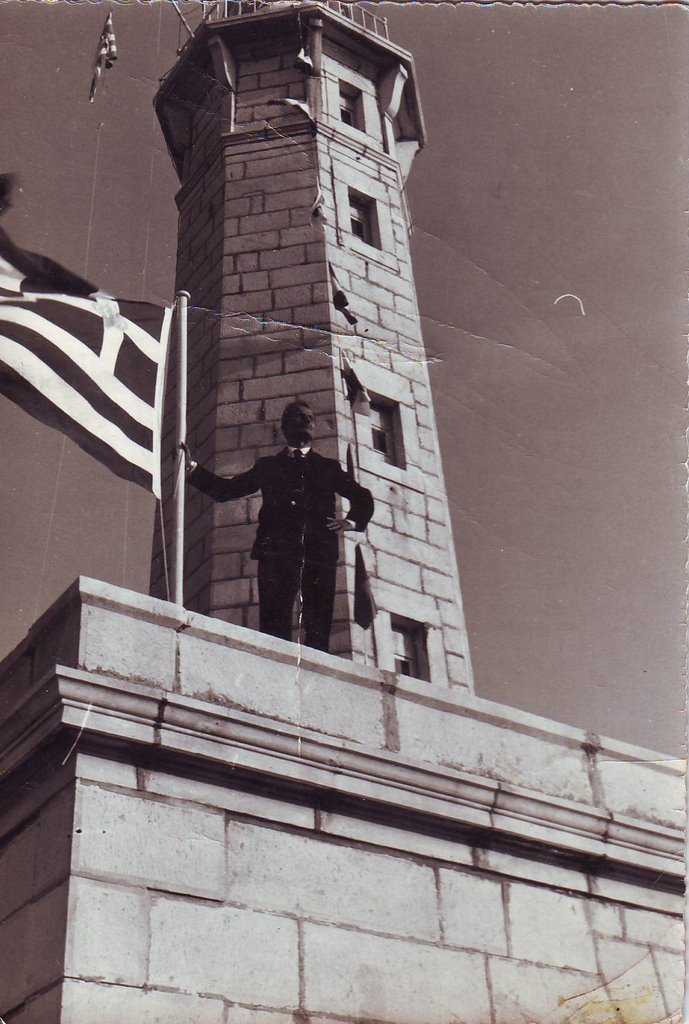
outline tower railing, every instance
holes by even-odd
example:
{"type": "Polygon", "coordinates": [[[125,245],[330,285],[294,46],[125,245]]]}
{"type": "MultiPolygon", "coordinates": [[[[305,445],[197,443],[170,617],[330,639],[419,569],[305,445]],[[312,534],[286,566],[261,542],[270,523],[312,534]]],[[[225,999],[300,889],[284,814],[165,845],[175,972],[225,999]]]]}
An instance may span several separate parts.
{"type": "MultiPolygon", "coordinates": [[[[204,0],[202,5],[204,21],[216,21],[275,10],[282,10],[302,7],[304,0],[204,0]]],[[[319,3],[362,28],[385,39],[389,39],[388,32],[387,19],[376,14],[356,3],[346,2],[342,0],[318,0],[319,3]]]]}

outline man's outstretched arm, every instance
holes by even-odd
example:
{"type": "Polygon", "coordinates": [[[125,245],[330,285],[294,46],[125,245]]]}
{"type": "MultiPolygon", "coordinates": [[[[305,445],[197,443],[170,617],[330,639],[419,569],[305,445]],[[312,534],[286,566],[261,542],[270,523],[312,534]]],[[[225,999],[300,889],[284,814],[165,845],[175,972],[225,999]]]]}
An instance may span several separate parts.
{"type": "Polygon", "coordinates": [[[218,502],[224,502],[241,498],[257,492],[260,488],[260,475],[256,463],[250,470],[228,479],[212,473],[196,463],[192,458],[188,446],[183,446],[188,481],[196,488],[218,502]]]}

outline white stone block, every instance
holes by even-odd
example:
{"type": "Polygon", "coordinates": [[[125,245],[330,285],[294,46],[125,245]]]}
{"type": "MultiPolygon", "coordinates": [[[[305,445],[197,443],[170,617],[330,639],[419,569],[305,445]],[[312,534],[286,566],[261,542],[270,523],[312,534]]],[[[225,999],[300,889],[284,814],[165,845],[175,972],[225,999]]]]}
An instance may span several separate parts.
{"type": "Polygon", "coordinates": [[[70,906],[67,939],[65,973],[71,976],[141,986],[146,979],[148,948],[148,897],[144,890],[136,890],[76,876],[72,878],[70,885],[70,906]]]}
{"type": "Polygon", "coordinates": [[[440,937],[434,878],[431,868],[380,853],[364,851],[309,836],[302,836],[238,822],[231,824],[228,831],[228,899],[257,907],[386,932],[432,939],[440,937]]]}
{"type": "Polygon", "coordinates": [[[616,979],[644,960],[650,957],[650,951],[649,946],[626,942],[622,940],[599,937],[596,942],[601,975],[604,981],[608,981],[616,979]]]}
{"type": "Polygon", "coordinates": [[[567,971],[525,963],[515,960],[491,958],[489,964],[494,1015],[492,1024],[543,1024],[555,1014],[563,1000],[589,991],[597,986],[599,981],[596,975],[567,971]]]}
{"type": "Polygon", "coordinates": [[[622,928],[622,913],[620,907],[591,901],[589,908],[593,930],[601,935],[616,937],[621,937],[623,933],[622,928]]]}
{"type": "Polygon", "coordinates": [[[73,847],[73,866],[75,871],[98,876],[103,879],[124,881],[130,885],[148,885],[168,890],[213,898],[221,898],[224,879],[224,814],[165,803],[138,795],[128,795],[91,785],[82,785],[78,787],[76,826],[73,847]]]}
{"type": "Polygon", "coordinates": [[[65,983],[61,1024],[153,1024],[223,1024],[224,1005],[222,1000],[173,992],[165,992],[120,986],[104,985],[68,979],[65,983]]]}
{"type": "Polygon", "coordinates": [[[317,670],[303,667],[299,674],[299,712],[296,721],[308,728],[355,741],[368,747],[381,748],[385,742],[382,693],[376,686],[360,686],[349,680],[327,675],[317,670]]]}
{"type": "Polygon", "coordinates": [[[656,967],[656,971],[668,1010],[672,1014],[676,1013],[681,1007],[684,989],[685,977],[684,957],[658,950],[653,955],[656,967]]]}
{"type": "Polygon", "coordinates": [[[641,907],[646,907],[653,912],[682,915],[684,908],[684,902],[682,894],[666,892],[659,889],[653,889],[633,884],[629,882],[603,877],[590,876],[590,887],[592,894],[601,897],[606,900],[621,901],[641,907]]]}
{"type": "Polygon", "coordinates": [[[172,688],[174,681],[176,632],[168,627],[94,606],[85,606],[82,611],[82,622],[79,667],[89,670],[113,674],[149,684],[172,688]]]}
{"type": "Polygon", "coordinates": [[[502,884],[464,872],[441,869],[439,873],[441,906],[444,924],[445,940],[449,945],[455,945],[490,953],[507,954],[507,947],[502,890],[502,884]]]}
{"type": "Polygon", "coordinates": [[[586,803],[591,801],[591,792],[583,756],[580,751],[500,725],[407,700],[396,700],[402,756],[473,772],[512,784],[554,794],[563,799],[577,800],[586,803]]]}
{"type": "Polygon", "coordinates": [[[137,789],[137,771],[134,765],[122,763],[105,757],[90,755],[79,752],[76,759],[75,773],[80,779],[118,787],[137,789]]]}
{"type": "MultiPolygon", "coordinates": [[[[228,1012],[228,1024],[294,1024],[295,1018],[290,1011],[260,1010],[238,1005],[233,1005],[228,1012]]],[[[314,1020],[310,1018],[309,1024],[315,1024],[314,1020]]]]}
{"type": "Polygon", "coordinates": [[[400,1024],[448,1024],[452,1021],[460,1021],[464,1024],[485,1024],[491,1019],[483,957],[469,953],[338,929],[306,924],[304,930],[305,1005],[308,1013],[324,1013],[357,1019],[372,1019],[400,1024]]]}
{"type": "Polygon", "coordinates": [[[314,811],[313,807],[292,803],[272,797],[213,784],[207,782],[154,771],[144,771],[142,775],[144,790],[148,792],[210,806],[263,819],[290,824],[304,828],[314,828],[314,811]]]}
{"type": "Polygon", "coordinates": [[[382,718],[382,698],[379,689],[352,684],[345,679],[330,676],[309,666],[307,651],[303,663],[283,656],[270,657],[265,649],[254,653],[192,636],[181,636],[180,641],[180,685],[183,693],[203,699],[226,702],[240,709],[265,715],[363,743],[381,746],[384,741],[382,718]]]}
{"type": "Polygon", "coordinates": [[[509,886],[508,912],[512,954],[515,958],[595,973],[597,969],[595,950],[585,913],[585,901],[541,888],[514,883],[509,886]]]}
{"type": "Polygon", "coordinates": [[[398,850],[453,863],[468,865],[473,863],[472,848],[462,843],[386,825],[340,814],[323,813],[320,820],[320,829],[324,832],[360,841],[394,850],[398,850]]]}
{"type": "Polygon", "coordinates": [[[629,940],[667,948],[681,953],[684,948],[684,928],[682,920],[670,915],[660,914],[650,911],[625,908],[622,910],[625,926],[625,935],[629,940]]]}
{"type": "Polygon", "coordinates": [[[286,1008],[296,1008],[299,997],[297,924],[287,918],[235,908],[188,903],[179,899],[158,898],[154,903],[151,916],[151,943],[149,985],[155,986],[172,986],[188,992],[223,996],[231,1001],[286,1008]]]}
{"type": "Polygon", "coordinates": [[[651,956],[649,955],[615,979],[606,981],[605,987],[589,994],[579,1014],[579,1019],[584,1020],[589,1024],[607,1024],[611,1019],[629,1024],[654,1024],[668,1020],[660,985],[651,956]]]}
{"type": "Polygon", "coordinates": [[[656,822],[674,827],[683,827],[685,790],[683,774],[658,770],[653,764],[617,759],[606,759],[604,750],[596,757],[596,770],[602,782],[606,806],[617,814],[656,822]]]}
{"type": "Polygon", "coordinates": [[[477,857],[476,866],[484,870],[494,871],[509,877],[539,882],[549,886],[555,886],[588,892],[588,879],[581,872],[555,864],[551,864],[526,857],[519,857],[496,850],[477,849],[477,857]]]}

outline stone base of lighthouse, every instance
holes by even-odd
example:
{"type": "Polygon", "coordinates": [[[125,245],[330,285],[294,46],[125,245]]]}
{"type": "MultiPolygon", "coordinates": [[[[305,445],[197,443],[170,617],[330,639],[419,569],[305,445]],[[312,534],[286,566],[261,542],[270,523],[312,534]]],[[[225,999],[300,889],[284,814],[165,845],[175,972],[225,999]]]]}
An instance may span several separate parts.
{"type": "Polygon", "coordinates": [[[307,1021],[406,1024],[513,1024],[550,1021],[659,1022],[677,1012],[681,1001],[682,779],[679,767],[663,757],[469,696],[305,649],[91,580],[80,579],[37,624],[25,642],[3,663],[0,687],[0,751],[2,755],[0,1014],[8,1024],[289,1024],[307,1021]]]}

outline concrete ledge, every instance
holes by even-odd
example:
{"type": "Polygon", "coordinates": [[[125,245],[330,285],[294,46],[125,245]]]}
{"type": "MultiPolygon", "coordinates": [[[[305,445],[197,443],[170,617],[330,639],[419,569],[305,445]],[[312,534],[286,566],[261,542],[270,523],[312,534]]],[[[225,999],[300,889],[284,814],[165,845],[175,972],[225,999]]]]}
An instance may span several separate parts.
{"type": "Polygon", "coordinates": [[[484,845],[556,850],[558,857],[629,879],[646,877],[674,889],[681,878],[682,775],[678,764],[653,753],[612,741],[595,742],[583,732],[453,690],[396,676],[176,608],[171,604],[82,578],[41,618],[27,638],[0,667],[0,763],[5,774],[17,769],[42,745],[71,732],[81,747],[90,742],[125,745],[132,753],[147,750],[205,764],[208,770],[249,777],[327,798],[331,812],[359,807],[392,825],[400,820],[456,834],[481,831],[484,845]]]}
{"type": "Polygon", "coordinates": [[[681,836],[677,831],[644,822],[614,818],[609,812],[474,776],[408,762],[395,753],[355,749],[345,742],[309,730],[170,692],[164,696],[152,689],[83,671],[60,668],[51,681],[32,690],[0,728],[4,770],[9,773],[62,727],[77,732],[81,745],[95,739],[142,750],[153,748],[170,763],[191,760],[204,763],[228,783],[228,768],[234,777],[254,777],[305,793],[330,794],[332,805],[365,806],[367,816],[373,813],[413,828],[430,827],[459,834],[485,832],[484,845],[548,850],[568,859],[584,858],[588,871],[611,871],[635,879],[649,878],[656,885],[673,888],[682,881],[681,836]]]}

